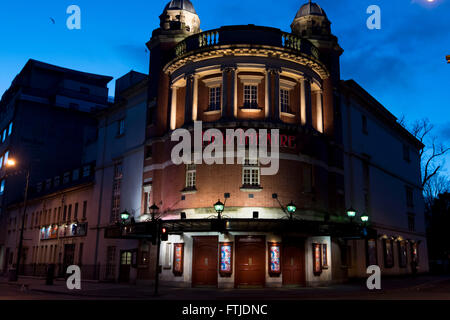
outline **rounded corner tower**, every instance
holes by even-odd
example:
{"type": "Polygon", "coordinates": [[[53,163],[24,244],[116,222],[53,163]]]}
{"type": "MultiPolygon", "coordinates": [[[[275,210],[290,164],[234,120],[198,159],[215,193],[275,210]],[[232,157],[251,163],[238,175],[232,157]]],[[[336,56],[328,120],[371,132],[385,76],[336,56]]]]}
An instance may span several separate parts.
{"type": "Polygon", "coordinates": [[[311,1],[301,6],[296,15],[291,25],[292,33],[309,40],[318,48],[321,54],[321,59],[327,66],[330,71],[334,86],[336,86],[340,78],[340,64],[339,59],[343,52],[343,50],[338,43],[338,38],[332,34],[331,27],[331,22],[328,18],[324,9],[318,4],[311,1]]]}

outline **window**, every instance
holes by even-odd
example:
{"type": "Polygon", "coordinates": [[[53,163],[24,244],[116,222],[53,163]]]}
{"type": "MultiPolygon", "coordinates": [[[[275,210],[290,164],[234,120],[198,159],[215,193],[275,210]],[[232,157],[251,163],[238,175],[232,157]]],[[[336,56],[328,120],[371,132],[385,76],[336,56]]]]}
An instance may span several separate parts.
{"type": "Polygon", "coordinates": [[[68,210],[67,221],[69,221],[70,223],[71,219],[72,209],[72,205],[70,204],[68,208],[68,210]]]}
{"type": "Polygon", "coordinates": [[[40,183],[37,183],[36,190],[37,192],[41,192],[42,188],[42,182],[38,182],[40,183]]]}
{"type": "Polygon", "coordinates": [[[48,190],[51,188],[52,183],[52,179],[48,179],[46,180],[45,189],[48,190]]]}
{"type": "Polygon", "coordinates": [[[406,200],[407,206],[411,208],[412,207],[414,206],[413,199],[413,189],[410,187],[405,187],[406,195],[406,200]]]}
{"type": "Polygon", "coordinates": [[[408,162],[410,162],[410,150],[408,145],[403,145],[403,159],[408,162]]]}
{"type": "Polygon", "coordinates": [[[13,122],[10,122],[9,126],[8,127],[8,135],[9,137],[12,133],[13,126],[13,122]]]}
{"type": "Polygon", "coordinates": [[[116,252],[116,247],[114,246],[108,246],[107,249],[106,269],[105,279],[115,279],[115,272],[116,252]]]}
{"type": "Polygon", "coordinates": [[[411,213],[409,214],[408,215],[408,230],[411,231],[415,231],[415,214],[411,213]]]}
{"type": "Polygon", "coordinates": [[[63,184],[65,184],[69,183],[70,179],[70,172],[66,172],[65,174],[64,172],[63,180],[63,184]]]}
{"type": "Polygon", "coordinates": [[[383,241],[384,247],[385,267],[388,268],[392,268],[394,265],[393,243],[394,242],[390,239],[384,239],[383,241]]]}
{"type": "Polygon", "coordinates": [[[209,90],[209,105],[208,110],[211,111],[216,110],[220,110],[221,108],[221,90],[220,86],[216,86],[218,87],[210,87],[209,90]]]}
{"type": "Polygon", "coordinates": [[[280,89],[280,100],[281,112],[288,113],[290,112],[289,107],[289,91],[285,89],[280,89]]]}
{"type": "Polygon", "coordinates": [[[83,169],[83,177],[88,177],[90,174],[90,166],[88,165],[89,166],[84,166],[83,169]]]}
{"type": "Polygon", "coordinates": [[[124,134],[125,132],[125,119],[121,119],[120,121],[119,119],[118,126],[118,136],[120,136],[124,134]]]}
{"type": "Polygon", "coordinates": [[[3,156],[1,156],[0,159],[0,170],[3,166],[3,156]]]}
{"type": "Polygon", "coordinates": [[[243,166],[242,183],[244,187],[255,187],[255,186],[259,187],[260,185],[260,174],[259,161],[255,164],[250,164],[250,161],[247,156],[246,158],[243,166]]]}
{"type": "Polygon", "coordinates": [[[79,108],[79,104],[75,103],[70,103],[69,106],[70,109],[78,110],[79,108]]]}
{"type": "Polygon", "coordinates": [[[244,85],[244,107],[247,108],[257,108],[257,86],[255,85],[244,85]]]}
{"type": "Polygon", "coordinates": [[[83,204],[83,211],[82,216],[84,220],[86,218],[87,210],[87,201],[84,201],[83,204]]]}
{"type": "Polygon", "coordinates": [[[55,187],[59,186],[60,182],[60,176],[58,176],[54,178],[54,185],[55,187]]]}
{"type": "Polygon", "coordinates": [[[90,94],[90,89],[86,87],[80,87],[80,92],[84,94],[90,94]]]}
{"type": "Polygon", "coordinates": [[[132,253],[130,251],[126,251],[121,253],[121,265],[131,265],[131,263],[132,253]]]}
{"type": "Polygon", "coordinates": [[[366,116],[362,115],[362,131],[364,134],[368,134],[367,121],[367,120],[366,116]]]}
{"type": "Polygon", "coordinates": [[[190,164],[186,166],[186,189],[195,189],[196,185],[196,165],[194,164],[190,164]]]}
{"type": "Polygon", "coordinates": [[[67,207],[65,204],[63,211],[63,217],[62,221],[65,222],[66,222],[67,212],[67,207]]]}
{"type": "Polygon", "coordinates": [[[3,180],[5,179],[1,180],[0,185],[0,194],[3,194],[5,189],[5,180],[3,180]]]}
{"type": "Polygon", "coordinates": [[[74,210],[74,219],[77,220],[78,216],[78,207],[79,207],[78,203],[75,203],[74,210]]]}
{"type": "Polygon", "coordinates": [[[113,191],[112,208],[110,220],[112,222],[117,221],[119,218],[120,205],[121,191],[121,184],[123,175],[122,170],[123,170],[122,163],[123,162],[117,162],[114,169],[113,187],[113,191]]]}
{"type": "Polygon", "coordinates": [[[73,171],[72,180],[75,181],[79,179],[79,175],[80,171],[79,169],[76,169],[73,171]]]}
{"type": "Polygon", "coordinates": [[[7,129],[5,128],[2,135],[2,141],[3,143],[6,139],[7,133],[7,129]]]}

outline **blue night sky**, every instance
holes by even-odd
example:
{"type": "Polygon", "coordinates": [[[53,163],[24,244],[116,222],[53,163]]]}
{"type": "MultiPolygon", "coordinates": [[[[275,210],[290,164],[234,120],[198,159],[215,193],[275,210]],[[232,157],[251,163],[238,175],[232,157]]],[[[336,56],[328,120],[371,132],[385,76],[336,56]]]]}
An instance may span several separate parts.
{"type": "MultiPolygon", "coordinates": [[[[434,134],[450,145],[450,85],[450,66],[445,63],[445,56],[450,53],[450,0],[434,0],[433,4],[424,0],[316,0],[325,10],[332,23],[332,31],[339,39],[339,43],[345,51],[341,60],[343,80],[353,78],[396,116],[405,115],[408,123],[427,116],[436,127],[434,134]],[[366,26],[366,8],[374,4],[381,8],[381,30],[369,30],[366,26]]],[[[10,83],[29,58],[83,71],[119,77],[132,69],[144,73],[148,72],[148,54],[145,50],[145,43],[150,39],[152,30],[159,26],[159,16],[168,0],[125,1],[95,0],[47,1],[2,0],[0,6],[0,95],[8,88],[10,83]],[[66,9],[71,3],[81,7],[82,30],[68,30],[66,26],[66,9]],[[53,25],[50,16],[56,21],[53,25]]],[[[252,24],[276,27],[290,32],[290,25],[297,11],[306,0],[228,0],[224,1],[206,0],[192,0],[201,21],[201,29],[206,30],[233,24],[252,24]]],[[[450,159],[447,159],[447,170],[450,174],[450,159]]],[[[113,95],[113,83],[110,84],[110,95],[113,95]]]]}

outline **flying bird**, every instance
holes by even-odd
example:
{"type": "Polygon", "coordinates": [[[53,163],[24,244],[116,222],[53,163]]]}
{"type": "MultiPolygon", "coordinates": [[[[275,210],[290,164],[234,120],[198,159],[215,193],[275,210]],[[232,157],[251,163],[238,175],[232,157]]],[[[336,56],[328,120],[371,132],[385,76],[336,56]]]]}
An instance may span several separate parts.
{"type": "Polygon", "coordinates": [[[55,21],[51,16],[50,19],[51,20],[54,25],[55,23],[55,21]]]}

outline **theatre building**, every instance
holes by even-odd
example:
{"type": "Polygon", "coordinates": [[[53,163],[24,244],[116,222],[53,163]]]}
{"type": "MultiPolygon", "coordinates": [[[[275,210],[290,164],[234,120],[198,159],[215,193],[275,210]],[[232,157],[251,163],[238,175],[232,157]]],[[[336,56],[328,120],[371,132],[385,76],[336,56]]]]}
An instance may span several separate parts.
{"type": "Polygon", "coordinates": [[[412,272],[411,266],[418,262],[419,273],[428,270],[423,221],[423,203],[420,187],[420,166],[419,151],[423,146],[396,122],[396,118],[353,81],[341,81],[339,59],[343,52],[331,30],[326,13],[318,4],[308,3],[300,7],[292,22],[290,33],[273,28],[250,25],[227,26],[207,31],[200,31],[200,20],[190,0],[179,0],[168,3],[160,17],[161,23],[147,45],[151,49],[146,157],[144,166],[143,211],[139,221],[147,221],[150,217],[148,207],[154,204],[159,208],[157,212],[169,234],[169,239],[161,244],[161,281],[166,284],[189,287],[194,286],[236,287],[256,286],[275,287],[294,285],[325,285],[344,281],[351,277],[364,277],[367,265],[378,264],[385,273],[396,274],[412,272]],[[204,131],[214,127],[225,134],[226,129],[256,129],[279,130],[279,171],[274,175],[262,175],[264,165],[247,161],[242,164],[217,164],[195,163],[175,165],[171,158],[172,149],[179,141],[171,141],[172,132],[181,128],[192,133],[199,120],[204,131]],[[223,210],[213,204],[224,204],[223,210]]]}

